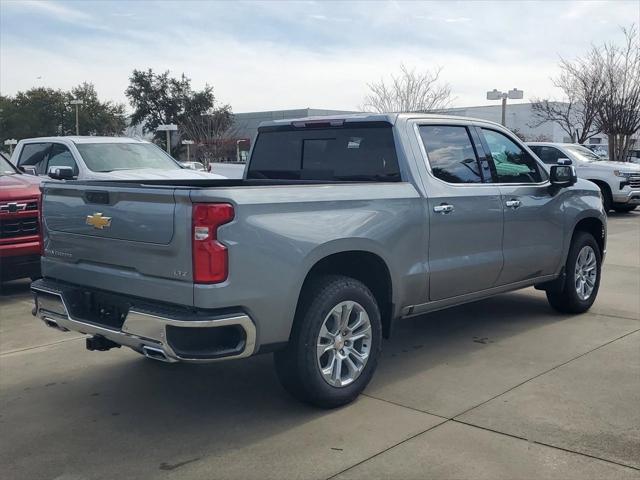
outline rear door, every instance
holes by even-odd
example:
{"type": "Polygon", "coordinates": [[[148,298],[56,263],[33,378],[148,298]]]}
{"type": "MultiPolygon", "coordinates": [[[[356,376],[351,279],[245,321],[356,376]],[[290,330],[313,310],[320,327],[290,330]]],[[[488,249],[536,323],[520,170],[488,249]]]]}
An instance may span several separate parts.
{"type": "Polygon", "coordinates": [[[189,190],[158,186],[152,188],[135,185],[96,182],[90,186],[74,183],[51,183],[44,183],[43,208],[43,221],[45,229],[44,247],[45,253],[43,264],[45,276],[128,294],[143,296],[176,303],[191,304],[193,300],[191,284],[192,276],[191,237],[191,205],[188,194],[189,190]]]}
{"type": "Polygon", "coordinates": [[[433,301],[445,299],[490,288],[496,283],[503,263],[502,250],[503,207],[498,187],[491,184],[490,172],[483,152],[476,144],[473,131],[465,125],[418,125],[418,130],[429,173],[427,208],[429,217],[429,299],[433,301]]]}
{"type": "Polygon", "coordinates": [[[499,286],[555,273],[560,264],[563,245],[563,204],[562,195],[555,194],[550,187],[547,173],[516,139],[505,132],[489,128],[479,128],[478,132],[481,136],[483,145],[491,160],[495,183],[499,188],[504,209],[504,239],[503,243],[504,267],[498,281],[499,286]]]}

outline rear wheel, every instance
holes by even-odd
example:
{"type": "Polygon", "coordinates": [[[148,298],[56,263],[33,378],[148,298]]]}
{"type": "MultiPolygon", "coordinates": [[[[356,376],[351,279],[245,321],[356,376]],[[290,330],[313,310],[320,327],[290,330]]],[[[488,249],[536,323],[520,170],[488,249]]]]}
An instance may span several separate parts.
{"type": "Polygon", "coordinates": [[[381,320],[377,302],[367,287],[356,279],[335,275],[328,275],[319,278],[310,285],[307,292],[303,292],[303,297],[288,346],[283,350],[275,353],[275,365],[280,380],[287,391],[299,400],[325,408],[334,408],[353,401],[366,387],[374,373],[381,349],[381,320]]]}
{"type": "Polygon", "coordinates": [[[636,209],[636,205],[614,205],[613,208],[616,212],[621,213],[627,213],[632,211],[636,209]]]}
{"type": "Polygon", "coordinates": [[[564,313],[582,313],[588,310],[595,301],[599,287],[601,272],[601,256],[598,244],[590,233],[582,232],[576,232],[571,245],[565,267],[566,277],[562,291],[547,291],[547,298],[553,308],[564,313]]]}

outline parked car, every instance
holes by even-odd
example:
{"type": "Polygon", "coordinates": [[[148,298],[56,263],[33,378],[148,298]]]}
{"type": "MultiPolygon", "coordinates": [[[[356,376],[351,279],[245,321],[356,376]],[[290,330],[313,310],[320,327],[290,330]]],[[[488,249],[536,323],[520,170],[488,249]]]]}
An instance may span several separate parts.
{"type": "Polygon", "coordinates": [[[599,187],[602,193],[603,201],[606,211],[614,210],[623,213],[633,211],[640,203],[640,165],[627,162],[617,162],[603,160],[590,150],[582,145],[557,143],[531,142],[527,144],[531,149],[545,164],[550,165],[556,164],[559,159],[565,158],[571,160],[576,167],[578,176],[591,181],[599,187]]]}
{"type": "Polygon", "coordinates": [[[0,156],[0,282],[26,277],[37,278],[40,274],[40,260],[41,240],[39,216],[40,178],[23,174],[1,154],[0,156]]]}
{"type": "Polygon", "coordinates": [[[201,171],[206,171],[206,170],[203,164],[197,161],[191,161],[187,162],[180,162],[180,163],[182,167],[194,170],[201,171]]]}
{"type": "Polygon", "coordinates": [[[126,178],[149,179],[197,179],[226,178],[221,176],[184,168],[173,158],[151,142],[123,137],[107,137],[77,136],[75,137],[47,137],[27,139],[19,141],[11,159],[21,170],[39,175],[59,179],[93,180],[126,178]]]}
{"type": "Polygon", "coordinates": [[[631,149],[629,152],[629,162],[637,164],[640,164],[640,149],[631,149]]]}
{"type": "Polygon", "coordinates": [[[379,361],[383,335],[389,337],[393,321],[531,286],[546,290],[550,305],[563,312],[580,313],[589,309],[597,295],[606,241],[606,217],[597,186],[576,178],[573,166],[544,166],[510,131],[495,123],[458,117],[417,114],[362,115],[273,121],[261,125],[243,180],[180,181],[46,182],[43,187],[44,233],[43,279],[32,284],[38,315],[49,327],[88,333],[87,346],[91,351],[126,346],[148,357],[166,362],[209,362],[275,351],[275,367],[284,387],[297,398],[326,408],[351,402],[366,387],[379,361]]]}

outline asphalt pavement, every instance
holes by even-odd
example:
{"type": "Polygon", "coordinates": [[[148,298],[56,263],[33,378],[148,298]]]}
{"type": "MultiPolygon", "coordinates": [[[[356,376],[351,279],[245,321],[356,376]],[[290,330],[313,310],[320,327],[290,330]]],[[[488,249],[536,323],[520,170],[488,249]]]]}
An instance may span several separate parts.
{"type": "Polygon", "coordinates": [[[640,478],[640,212],[610,215],[608,247],[600,293],[589,314],[563,316],[550,309],[542,292],[528,289],[397,323],[393,338],[385,343],[378,371],[365,394],[349,406],[329,411],[315,409],[292,400],[281,388],[273,371],[271,355],[201,366],[157,363],[124,348],[103,352],[88,352],[81,335],[54,331],[31,316],[32,305],[26,280],[6,284],[0,296],[0,472],[5,479],[290,479],[424,479],[615,479],[640,478]]]}

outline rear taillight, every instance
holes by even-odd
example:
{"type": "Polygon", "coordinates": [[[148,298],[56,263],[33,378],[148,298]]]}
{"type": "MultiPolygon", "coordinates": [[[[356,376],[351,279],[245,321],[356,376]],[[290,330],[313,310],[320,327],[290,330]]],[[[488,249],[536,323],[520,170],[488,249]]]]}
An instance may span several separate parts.
{"type": "Polygon", "coordinates": [[[216,203],[214,204],[194,204],[192,211],[192,244],[193,266],[193,283],[217,283],[225,281],[228,275],[228,254],[226,246],[217,241],[217,228],[231,221],[234,217],[233,205],[223,203],[216,203]]]}

